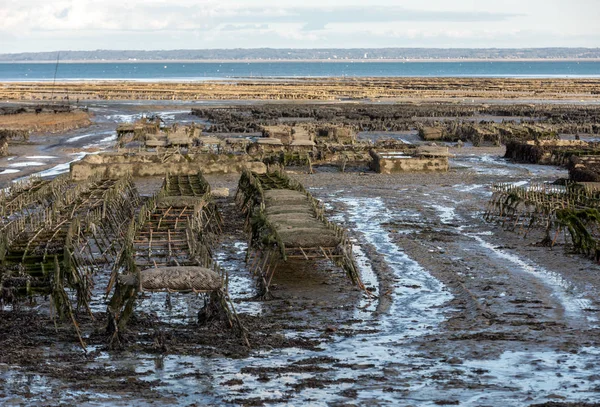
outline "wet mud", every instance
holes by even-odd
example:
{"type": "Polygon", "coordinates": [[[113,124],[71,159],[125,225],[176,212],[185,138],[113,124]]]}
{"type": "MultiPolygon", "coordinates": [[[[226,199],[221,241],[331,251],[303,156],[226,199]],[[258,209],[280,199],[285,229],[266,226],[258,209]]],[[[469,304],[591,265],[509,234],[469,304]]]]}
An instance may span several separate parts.
{"type": "Polygon", "coordinates": [[[108,104],[96,103],[87,107],[92,117],[93,124],[87,127],[60,133],[33,133],[27,141],[11,142],[8,147],[9,153],[7,157],[0,157],[0,188],[6,187],[11,181],[33,175],[50,178],[68,172],[70,163],[81,159],[88,154],[97,154],[114,148],[117,138],[115,131],[116,126],[120,123],[132,122],[144,116],[150,116],[158,112],[166,123],[174,122],[183,123],[200,122],[198,118],[190,114],[190,106],[143,105],[136,103],[128,103],[108,104]]]}
{"type": "MultiPolygon", "coordinates": [[[[552,249],[535,245],[535,236],[527,237],[482,220],[493,182],[530,183],[567,177],[565,168],[511,163],[504,159],[503,147],[453,148],[449,173],[380,175],[357,169],[344,173],[322,166],[309,175],[303,167],[290,171],[324,205],[328,217],[350,230],[356,261],[370,296],[352,286],[342,271],[327,262],[289,264],[274,276],[272,301],[257,301],[255,283],[245,263],[248,236],[233,197],[238,179],[236,175],[207,175],[212,188],[229,188],[229,195],[216,201],[226,222],[213,256],[229,274],[229,292],[248,333],[251,349],[220,321],[199,326],[196,314],[203,304],[200,296],[172,294],[167,307],[165,293],[140,298],[121,351],[109,351],[104,333],[106,300],[103,292],[109,273],[97,273],[92,306],[93,318],[82,313],[79,320],[88,350],[82,352],[71,324],[53,324],[45,298],[0,313],[0,403],[7,405],[198,405],[430,406],[447,405],[583,406],[600,404],[600,265],[571,252],[562,241],[552,249]]],[[[100,133],[152,107],[97,106],[96,118],[100,133]]],[[[136,180],[140,192],[148,197],[160,186],[160,179],[136,180]]],[[[87,143],[97,143],[108,135],[98,134],[74,140],[80,154],[87,143]]],[[[154,109],[172,113],[175,118],[194,119],[175,105],[154,109]]],[[[58,154],[65,142],[45,152],[58,154]]],[[[89,134],[82,132],[66,135],[66,140],[89,134]]]]}
{"type": "Polygon", "coordinates": [[[434,102],[361,103],[293,104],[279,103],[256,105],[224,104],[220,106],[195,106],[192,113],[211,122],[208,132],[223,133],[237,132],[242,133],[260,132],[263,125],[276,125],[284,123],[315,124],[332,124],[353,127],[360,131],[382,131],[389,132],[408,131],[431,126],[444,129],[449,139],[468,141],[476,136],[479,130],[484,130],[483,141],[496,141],[489,137],[495,134],[498,128],[502,128],[502,143],[527,135],[533,135],[527,131],[521,136],[513,125],[527,124],[538,130],[540,134],[554,132],[560,135],[577,134],[596,135],[600,133],[600,106],[589,104],[556,104],[545,101],[534,105],[526,103],[503,104],[474,101],[470,103],[444,102],[434,102]]]}

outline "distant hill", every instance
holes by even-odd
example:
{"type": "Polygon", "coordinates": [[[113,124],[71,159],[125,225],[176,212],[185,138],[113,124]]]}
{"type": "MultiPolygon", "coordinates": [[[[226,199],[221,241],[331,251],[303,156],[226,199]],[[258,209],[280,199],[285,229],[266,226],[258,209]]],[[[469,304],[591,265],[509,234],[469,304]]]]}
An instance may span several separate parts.
{"type": "MultiPolygon", "coordinates": [[[[194,50],[158,50],[150,51],[128,50],[60,51],[60,60],[65,62],[70,61],[87,61],[91,62],[112,61],[166,61],[177,60],[220,61],[224,60],[243,61],[313,60],[318,61],[345,60],[400,60],[404,59],[417,60],[494,59],[507,60],[530,59],[600,59],[600,48],[541,48],[519,49],[463,49],[457,48],[451,49],[435,48],[379,48],[373,49],[367,48],[345,49],[287,49],[258,48],[254,49],[216,49],[194,50]]],[[[51,62],[56,61],[58,51],[52,52],[41,52],[0,54],[0,62],[51,62]]]]}

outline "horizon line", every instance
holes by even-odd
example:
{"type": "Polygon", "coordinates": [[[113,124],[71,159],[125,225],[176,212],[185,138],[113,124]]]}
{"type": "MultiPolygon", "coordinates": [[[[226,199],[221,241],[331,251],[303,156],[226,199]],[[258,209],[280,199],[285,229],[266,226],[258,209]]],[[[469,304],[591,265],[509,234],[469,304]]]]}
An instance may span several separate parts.
{"type": "Polygon", "coordinates": [[[227,47],[205,48],[180,48],[158,49],[117,49],[113,48],[65,49],[57,49],[49,51],[28,51],[6,52],[0,52],[0,55],[12,55],[17,54],[40,53],[73,52],[97,52],[101,51],[120,52],[161,52],[184,51],[226,51],[249,50],[574,50],[578,49],[593,50],[600,50],[600,46],[593,47],[583,46],[550,46],[528,47],[441,47],[437,46],[425,47],[384,47],[373,46],[369,47],[227,47]]]}

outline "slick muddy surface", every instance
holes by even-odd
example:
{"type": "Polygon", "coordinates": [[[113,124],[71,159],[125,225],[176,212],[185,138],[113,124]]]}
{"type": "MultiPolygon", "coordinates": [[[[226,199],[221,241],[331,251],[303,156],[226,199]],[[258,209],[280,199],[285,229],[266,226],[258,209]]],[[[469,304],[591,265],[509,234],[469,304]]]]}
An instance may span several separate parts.
{"type": "MultiPolygon", "coordinates": [[[[484,222],[483,217],[493,182],[537,183],[567,176],[566,170],[557,167],[515,164],[502,160],[503,148],[454,148],[449,173],[379,175],[355,168],[341,174],[337,168],[318,167],[312,175],[299,167],[289,172],[325,205],[327,217],[348,229],[354,244],[354,254],[369,294],[358,291],[338,268],[327,262],[296,262],[280,268],[274,278],[272,301],[257,301],[254,282],[245,263],[248,236],[244,231],[244,219],[233,203],[238,175],[206,176],[213,188],[230,188],[229,197],[217,199],[225,224],[222,236],[212,255],[229,274],[229,291],[247,331],[250,349],[220,321],[197,325],[197,313],[203,305],[202,297],[172,294],[167,307],[166,294],[143,294],[120,350],[109,350],[104,332],[105,290],[109,271],[97,274],[92,317],[82,314],[78,319],[88,351],[82,351],[71,324],[53,324],[45,299],[0,313],[0,403],[7,405],[195,405],[428,406],[451,405],[476,406],[588,406],[600,404],[600,264],[570,253],[562,238],[553,249],[536,245],[544,236],[504,231],[503,226],[484,222]]],[[[148,195],[161,185],[159,180],[141,180],[136,182],[142,194],[148,195]]]]}

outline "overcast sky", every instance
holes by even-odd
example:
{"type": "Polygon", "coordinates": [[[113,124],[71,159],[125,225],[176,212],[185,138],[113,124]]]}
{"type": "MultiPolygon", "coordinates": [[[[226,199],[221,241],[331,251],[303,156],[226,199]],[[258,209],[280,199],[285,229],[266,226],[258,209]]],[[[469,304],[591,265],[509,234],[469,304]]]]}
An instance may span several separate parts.
{"type": "Polygon", "coordinates": [[[0,53],[36,51],[113,49],[181,49],[283,47],[300,48],[415,47],[600,47],[600,0],[342,0],[247,0],[243,1],[223,0],[101,0],[0,0],[0,53]]]}

